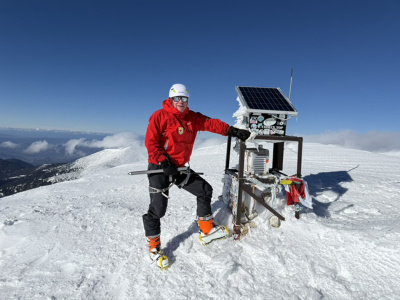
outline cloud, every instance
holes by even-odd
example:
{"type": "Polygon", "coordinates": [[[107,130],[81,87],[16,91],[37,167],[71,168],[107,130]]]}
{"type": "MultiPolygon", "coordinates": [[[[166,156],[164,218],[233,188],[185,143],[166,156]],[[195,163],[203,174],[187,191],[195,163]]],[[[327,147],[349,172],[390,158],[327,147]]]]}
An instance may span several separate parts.
{"type": "Polygon", "coordinates": [[[83,138],[79,139],[72,139],[65,143],[64,146],[65,148],[65,152],[69,155],[73,155],[76,150],[76,147],[85,143],[85,139],[83,138]]]}
{"type": "Polygon", "coordinates": [[[343,147],[357,149],[375,152],[385,152],[396,151],[400,150],[400,132],[390,132],[370,131],[362,134],[349,130],[344,131],[323,133],[324,134],[316,135],[305,136],[304,139],[307,142],[314,142],[324,144],[331,144],[343,146],[343,147]]]}
{"type": "Polygon", "coordinates": [[[26,153],[33,154],[48,150],[52,146],[45,140],[41,141],[37,141],[32,143],[25,151],[26,153]]]}
{"type": "Polygon", "coordinates": [[[7,141],[0,143],[0,147],[3,148],[7,148],[14,149],[18,147],[19,147],[19,145],[10,141],[7,141]]]}
{"type": "Polygon", "coordinates": [[[130,146],[134,143],[138,142],[138,137],[136,134],[129,132],[122,132],[113,135],[104,137],[103,140],[99,141],[94,141],[90,142],[88,147],[103,148],[122,148],[130,146]]]}
{"type": "Polygon", "coordinates": [[[104,137],[102,140],[93,140],[89,141],[83,138],[79,139],[72,139],[67,142],[64,145],[66,153],[70,155],[74,154],[78,147],[96,148],[113,149],[123,148],[131,146],[140,144],[139,137],[135,134],[131,132],[123,132],[112,135],[104,137]]]}

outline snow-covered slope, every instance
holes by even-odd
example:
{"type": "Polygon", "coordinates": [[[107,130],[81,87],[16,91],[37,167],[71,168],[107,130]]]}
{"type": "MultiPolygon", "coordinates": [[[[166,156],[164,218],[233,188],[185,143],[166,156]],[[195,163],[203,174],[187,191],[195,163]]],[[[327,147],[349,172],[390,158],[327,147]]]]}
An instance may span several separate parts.
{"type": "MultiPolygon", "coordinates": [[[[86,170],[80,179],[39,188],[0,199],[0,299],[400,299],[400,286],[397,281],[400,271],[400,218],[399,211],[400,177],[400,158],[331,146],[305,143],[303,153],[303,174],[314,200],[314,210],[304,210],[299,220],[295,219],[291,209],[283,208],[281,213],[287,218],[278,229],[268,226],[269,211],[262,210],[255,220],[257,225],[242,241],[235,242],[230,238],[203,248],[198,241],[194,197],[177,187],[170,190],[169,210],[162,222],[162,243],[171,263],[170,270],[161,271],[151,264],[147,256],[141,217],[148,207],[148,185],[146,176],[127,176],[128,171],[145,169],[147,164],[140,149],[107,150],[77,162],[86,170]]],[[[231,227],[231,217],[225,204],[217,200],[222,190],[222,181],[225,158],[225,145],[196,149],[192,157],[191,165],[194,170],[205,172],[205,177],[214,187],[213,207],[216,221],[231,227]]],[[[288,145],[285,151],[284,173],[295,174],[296,148],[288,145]]],[[[238,160],[233,152],[231,161],[238,160]]]]}

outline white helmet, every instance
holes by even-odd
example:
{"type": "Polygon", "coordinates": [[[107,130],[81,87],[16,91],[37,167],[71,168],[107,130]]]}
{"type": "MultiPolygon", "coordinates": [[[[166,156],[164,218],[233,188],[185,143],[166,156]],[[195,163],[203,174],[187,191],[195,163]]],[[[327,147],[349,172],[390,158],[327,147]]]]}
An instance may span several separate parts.
{"type": "Polygon", "coordinates": [[[177,96],[183,96],[189,98],[189,93],[185,85],[181,84],[177,83],[179,84],[174,84],[170,89],[169,94],[169,98],[171,98],[177,96]]]}

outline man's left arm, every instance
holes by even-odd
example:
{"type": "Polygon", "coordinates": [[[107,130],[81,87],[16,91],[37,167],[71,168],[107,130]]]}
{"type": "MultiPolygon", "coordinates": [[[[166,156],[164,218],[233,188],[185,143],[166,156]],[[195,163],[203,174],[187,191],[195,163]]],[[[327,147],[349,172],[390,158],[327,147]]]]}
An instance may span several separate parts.
{"type": "Polygon", "coordinates": [[[227,136],[230,126],[226,123],[218,119],[216,119],[210,118],[200,113],[195,113],[196,118],[195,118],[194,122],[194,126],[196,127],[198,131],[206,131],[223,135],[223,136],[227,136]]]}
{"type": "Polygon", "coordinates": [[[234,127],[218,119],[213,119],[203,115],[197,112],[196,114],[198,118],[196,123],[199,127],[198,131],[207,131],[223,135],[228,136],[236,137],[244,141],[250,137],[250,133],[248,130],[240,129],[234,127]]]}

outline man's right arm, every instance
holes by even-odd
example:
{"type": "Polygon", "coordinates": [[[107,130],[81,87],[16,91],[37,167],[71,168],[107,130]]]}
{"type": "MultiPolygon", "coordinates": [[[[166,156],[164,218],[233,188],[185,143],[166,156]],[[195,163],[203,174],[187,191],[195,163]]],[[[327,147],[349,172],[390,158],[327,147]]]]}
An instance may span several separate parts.
{"type": "Polygon", "coordinates": [[[156,112],[150,117],[146,133],[145,141],[145,145],[147,149],[149,157],[149,162],[153,163],[158,164],[167,159],[167,154],[162,144],[163,124],[160,113],[156,112]]]}

